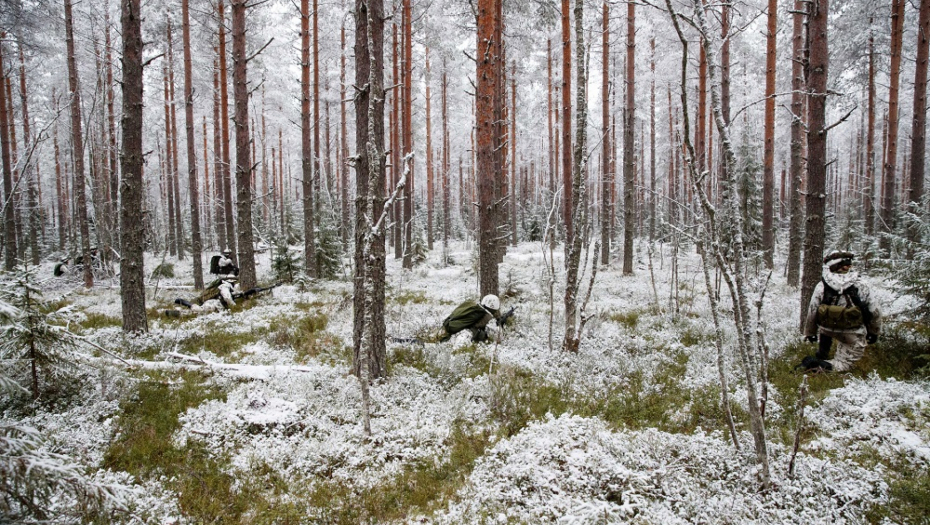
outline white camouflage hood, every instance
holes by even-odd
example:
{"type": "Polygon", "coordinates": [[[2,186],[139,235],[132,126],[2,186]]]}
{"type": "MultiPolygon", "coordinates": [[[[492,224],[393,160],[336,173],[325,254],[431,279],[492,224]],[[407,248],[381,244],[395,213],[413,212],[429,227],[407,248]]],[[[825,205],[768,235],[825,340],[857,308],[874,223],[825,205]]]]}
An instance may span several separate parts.
{"type": "Polygon", "coordinates": [[[849,287],[858,284],[859,280],[859,273],[852,269],[845,274],[835,273],[831,271],[829,265],[825,264],[823,266],[823,279],[826,284],[841,294],[849,287]]]}

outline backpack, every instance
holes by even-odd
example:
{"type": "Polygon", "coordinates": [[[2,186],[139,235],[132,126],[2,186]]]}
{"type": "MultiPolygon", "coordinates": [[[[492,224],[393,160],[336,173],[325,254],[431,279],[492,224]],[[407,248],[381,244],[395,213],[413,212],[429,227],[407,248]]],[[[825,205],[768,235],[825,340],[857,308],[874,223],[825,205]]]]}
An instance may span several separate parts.
{"type": "Polygon", "coordinates": [[[858,296],[858,290],[854,287],[847,288],[841,295],[824,283],[824,295],[822,301],[817,310],[816,321],[819,326],[832,330],[849,330],[864,326],[866,314],[861,307],[862,303],[858,296]],[[840,296],[845,300],[845,305],[838,304],[840,296]]]}
{"type": "Polygon", "coordinates": [[[209,273],[214,274],[219,274],[219,265],[220,255],[213,255],[210,261],[209,273]]]}

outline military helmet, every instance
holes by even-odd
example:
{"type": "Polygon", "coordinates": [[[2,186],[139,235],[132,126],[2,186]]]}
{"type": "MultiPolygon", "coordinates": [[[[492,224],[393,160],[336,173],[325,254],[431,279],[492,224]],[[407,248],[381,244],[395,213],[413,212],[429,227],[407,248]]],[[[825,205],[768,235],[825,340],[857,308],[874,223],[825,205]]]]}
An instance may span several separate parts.
{"type": "Polygon", "coordinates": [[[480,303],[484,308],[497,311],[500,307],[500,301],[497,295],[489,294],[482,298],[480,303]]]}

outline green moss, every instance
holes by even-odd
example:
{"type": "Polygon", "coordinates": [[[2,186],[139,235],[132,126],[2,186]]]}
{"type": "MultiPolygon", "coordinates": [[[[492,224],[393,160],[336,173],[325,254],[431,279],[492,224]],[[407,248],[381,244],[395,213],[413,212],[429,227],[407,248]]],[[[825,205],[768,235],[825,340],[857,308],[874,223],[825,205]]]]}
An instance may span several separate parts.
{"type": "Polygon", "coordinates": [[[118,327],[122,326],[122,319],[97,313],[85,313],[86,318],[78,323],[82,330],[95,330],[108,327],[118,327]]]}
{"type": "Polygon", "coordinates": [[[628,310],[626,311],[605,313],[605,318],[618,324],[626,327],[631,330],[635,329],[638,323],[641,314],[640,310],[628,310]]]}
{"type": "Polygon", "coordinates": [[[347,483],[321,479],[306,496],[307,503],[315,511],[314,522],[318,523],[354,525],[360,523],[380,523],[397,522],[418,516],[432,514],[435,510],[445,507],[462,486],[472,470],[477,459],[482,456],[491,442],[491,435],[484,431],[474,431],[461,425],[456,425],[447,440],[450,455],[443,461],[435,462],[430,460],[420,461],[406,467],[395,477],[379,485],[362,490],[347,483]]]}
{"type": "MultiPolygon", "coordinates": [[[[257,514],[268,516],[268,509],[272,509],[262,494],[263,485],[246,481],[242,482],[228,472],[229,466],[225,457],[217,456],[202,443],[191,439],[181,448],[174,444],[173,436],[180,426],[179,414],[210,399],[224,399],[224,393],[215,387],[203,383],[200,376],[194,373],[182,373],[180,383],[174,384],[178,377],[171,377],[171,382],[149,381],[140,383],[137,395],[122,404],[117,436],[104,456],[103,467],[128,472],[139,478],[155,478],[164,476],[170,488],[178,492],[178,504],[183,514],[196,523],[274,523],[287,508],[276,508],[271,519],[256,522],[251,517],[257,514]]],[[[249,477],[262,478],[266,474],[259,471],[249,477]]]]}
{"type": "Polygon", "coordinates": [[[205,335],[195,335],[187,338],[181,342],[179,350],[181,353],[192,354],[196,354],[204,351],[209,352],[219,357],[227,357],[232,355],[243,347],[258,340],[261,334],[255,332],[229,333],[215,328],[205,335]]]}
{"type": "Polygon", "coordinates": [[[428,302],[427,296],[422,291],[405,291],[389,297],[390,300],[400,305],[415,304],[422,304],[428,302]]]}

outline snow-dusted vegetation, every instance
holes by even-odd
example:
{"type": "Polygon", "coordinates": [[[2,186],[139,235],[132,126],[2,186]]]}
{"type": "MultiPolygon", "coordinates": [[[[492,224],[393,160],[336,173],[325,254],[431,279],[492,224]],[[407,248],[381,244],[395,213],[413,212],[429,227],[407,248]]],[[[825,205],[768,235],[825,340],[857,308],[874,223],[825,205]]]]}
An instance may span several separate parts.
{"type": "MultiPolygon", "coordinates": [[[[798,418],[797,391],[804,374],[793,369],[814,347],[799,343],[797,292],[774,276],[761,311],[771,351],[766,409],[772,484],[764,488],[743,409],[747,400],[731,350],[732,329],[726,327],[726,361],[741,448],[730,440],[723,415],[708,306],[692,249],[679,257],[678,314],[670,287],[671,251],[655,249],[653,281],[643,256],[633,276],[623,278],[613,265],[601,271],[589,307],[595,316],[587,325],[578,354],[549,347],[549,300],[540,244],[526,242],[508,253],[501,268],[503,307],[516,306],[515,320],[497,344],[418,343],[409,339],[432,332],[459,301],[475,296],[471,249],[457,244],[448,266],[433,258],[409,272],[389,263],[386,320],[389,339],[389,376],[371,385],[371,436],[363,433],[358,380],[349,374],[352,323],[349,280],[280,286],[225,312],[173,319],[162,315],[176,297],[192,294],[184,277],[160,279],[148,334],[129,339],[119,332],[117,290],[103,286],[79,292],[58,281],[43,283],[47,307],[68,313],[67,328],[113,355],[89,346],[69,351],[75,365],[69,374],[40,381],[44,394],[27,408],[27,394],[5,394],[4,454],[37,462],[23,475],[42,476],[54,468],[73,486],[95,489],[97,518],[112,523],[453,523],[817,523],[916,522],[921,503],[906,498],[925,493],[930,449],[930,382],[900,364],[902,357],[888,345],[907,341],[890,334],[849,374],[811,375],[798,451],[789,473],[798,418]]],[[[69,522],[87,492],[59,490],[47,499],[52,521],[69,522]]],[[[909,303],[891,292],[893,280],[875,276],[876,292],[892,318],[909,303]]],[[[270,279],[270,260],[259,258],[260,280],[270,279]]],[[[183,263],[175,265],[175,275],[189,274],[183,263]]]]}

